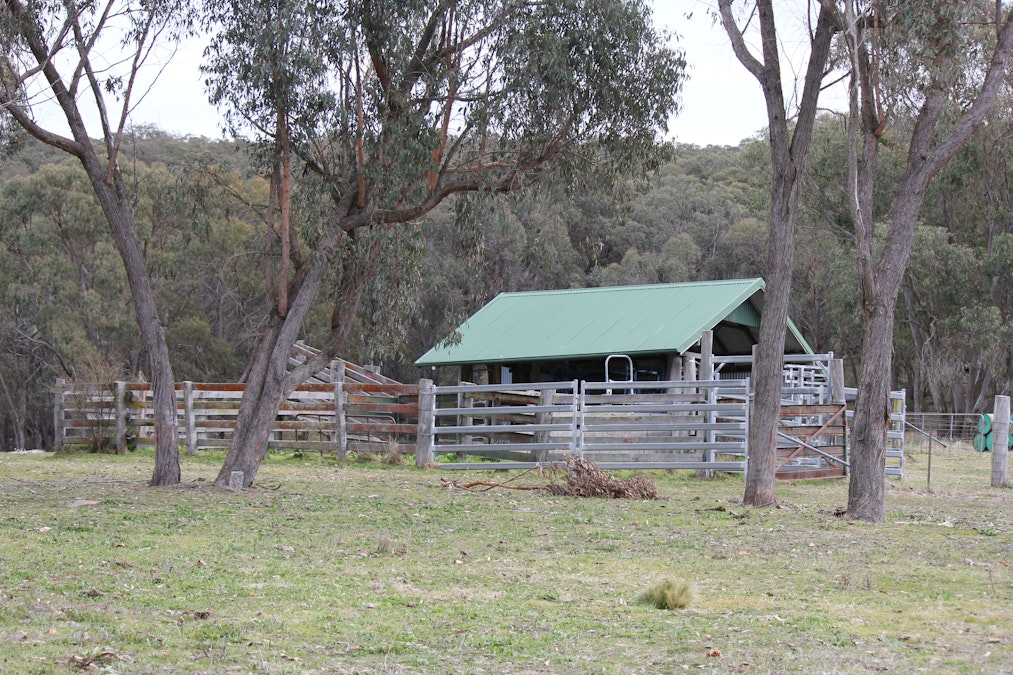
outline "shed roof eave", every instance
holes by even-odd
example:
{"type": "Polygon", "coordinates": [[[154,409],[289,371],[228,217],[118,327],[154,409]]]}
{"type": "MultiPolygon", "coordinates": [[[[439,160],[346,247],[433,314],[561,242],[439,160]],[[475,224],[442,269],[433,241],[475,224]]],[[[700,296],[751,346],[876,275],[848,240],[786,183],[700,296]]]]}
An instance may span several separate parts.
{"type": "MultiPolygon", "coordinates": [[[[562,356],[557,354],[541,355],[532,355],[512,357],[492,357],[474,360],[426,359],[425,355],[415,361],[415,365],[421,367],[435,366],[468,365],[503,364],[554,361],[573,361],[603,358],[616,354],[618,352],[596,352],[592,353],[568,354],[562,356]]],[[[644,351],[630,351],[621,353],[630,356],[644,356],[673,353],[681,354],[684,352],[651,350],[644,351]]]]}

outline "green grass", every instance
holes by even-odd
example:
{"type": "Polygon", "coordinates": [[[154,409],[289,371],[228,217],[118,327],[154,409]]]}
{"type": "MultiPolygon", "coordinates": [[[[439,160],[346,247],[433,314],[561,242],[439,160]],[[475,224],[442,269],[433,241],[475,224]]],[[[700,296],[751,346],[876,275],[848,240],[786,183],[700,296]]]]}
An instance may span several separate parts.
{"type": "MultiPolygon", "coordinates": [[[[447,473],[307,457],[272,456],[259,472],[258,487],[236,494],[211,488],[222,455],[185,458],[182,486],[149,489],[152,456],[0,454],[0,672],[66,673],[82,668],[122,673],[381,673],[651,673],[701,669],[728,672],[1013,672],[1013,490],[989,488],[990,457],[965,448],[935,452],[930,493],[926,488],[926,455],[910,456],[907,480],[889,489],[885,525],[848,524],[832,513],[847,502],[845,481],[778,484],[779,508],[754,510],[740,506],[741,477],[698,480],[681,473],[654,473],[662,501],[640,502],[561,498],[535,491],[447,489],[439,478],[501,480],[504,475],[447,473]],[[635,601],[645,588],[668,577],[692,583],[695,598],[686,610],[661,611],[635,601]]],[[[545,483],[529,475],[516,483],[545,483]]]]}

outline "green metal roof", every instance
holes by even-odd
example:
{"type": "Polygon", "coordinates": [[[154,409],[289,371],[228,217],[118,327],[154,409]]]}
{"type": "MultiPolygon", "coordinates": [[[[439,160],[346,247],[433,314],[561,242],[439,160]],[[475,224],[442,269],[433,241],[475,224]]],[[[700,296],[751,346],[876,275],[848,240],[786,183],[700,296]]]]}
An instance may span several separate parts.
{"type": "MultiPolygon", "coordinates": [[[[763,279],[752,279],[615,287],[574,289],[500,294],[465,322],[458,330],[461,340],[455,344],[435,346],[415,362],[417,366],[427,366],[593,358],[617,354],[627,355],[684,352],[698,341],[703,331],[713,329],[723,320],[753,328],[758,326],[763,304],[763,279]]],[[[789,319],[786,351],[811,353],[811,349],[789,319]]]]}

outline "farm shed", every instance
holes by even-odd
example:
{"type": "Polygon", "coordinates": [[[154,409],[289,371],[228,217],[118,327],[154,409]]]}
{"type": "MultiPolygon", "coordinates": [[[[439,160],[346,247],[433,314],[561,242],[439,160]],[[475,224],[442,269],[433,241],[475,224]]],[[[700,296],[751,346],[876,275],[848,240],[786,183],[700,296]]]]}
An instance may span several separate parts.
{"type": "MultiPolygon", "coordinates": [[[[714,356],[747,356],[757,342],[764,303],[764,282],[761,278],[684,283],[541,291],[500,294],[461,325],[457,331],[460,339],[436,345],[415,362],[418,367],[458,367],[458,381],[487,380],[489,384],[529,383],[574,380],[653,381],[696,379],[694,369],[699,360],[700,340],[705,331],[712,331],[714,356]],[[483,369],[487,377],[477,377],[483,369]]],[[[812,354],[811,349],[789,318],[785,354],[812,354]]]]}

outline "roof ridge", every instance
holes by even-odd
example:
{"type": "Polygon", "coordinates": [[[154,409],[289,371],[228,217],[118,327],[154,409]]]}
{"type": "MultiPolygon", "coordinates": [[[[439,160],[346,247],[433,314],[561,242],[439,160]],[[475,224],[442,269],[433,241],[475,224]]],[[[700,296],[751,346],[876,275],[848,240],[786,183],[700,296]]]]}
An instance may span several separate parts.
{"type": "Polygon", "coordinates": [[[526,291],[511,291],[499,293],[496,297],[506,296],[533,295],[539,294],[544,295],[576,293],[609,292],[618,292],[643,289],[660,289],[676,287],[684,287],[704,285],[710,286],[729,285],[752,285],[758,281],[764,285],[762,277],[715,280],[703,280],[688,282],[679,282],[648,284],[640,284],[620,286],[604,286],[582,287],[563,289],[545,289],[526,291]]]}

